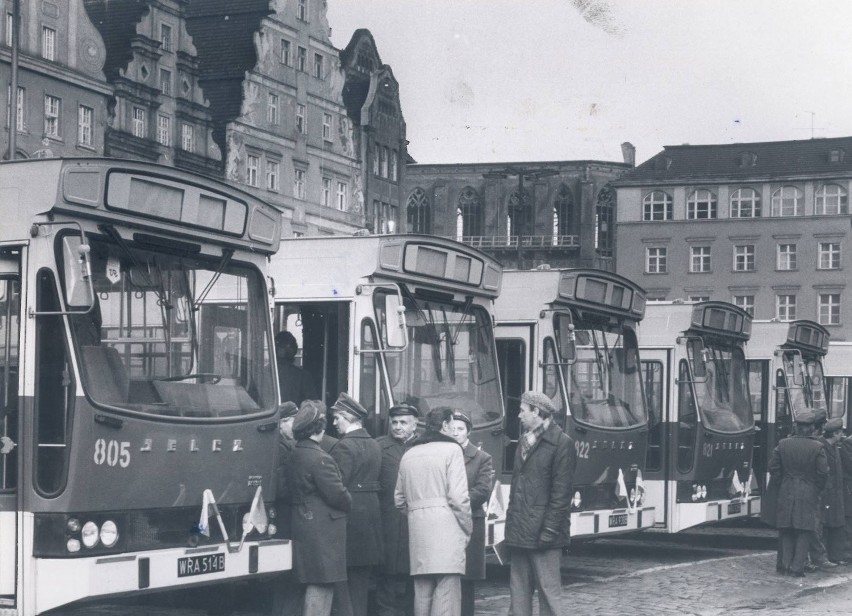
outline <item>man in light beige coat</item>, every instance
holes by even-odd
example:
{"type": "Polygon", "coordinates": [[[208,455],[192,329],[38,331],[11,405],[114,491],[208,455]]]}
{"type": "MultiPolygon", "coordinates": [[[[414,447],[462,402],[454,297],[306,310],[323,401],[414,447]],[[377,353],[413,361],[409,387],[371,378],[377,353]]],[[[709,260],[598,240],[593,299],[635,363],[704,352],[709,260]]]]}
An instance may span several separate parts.
{"type": "Polygon", "coordinates": [[[461,576],[465,571],[465,553],[472,529],[472,521],[466,473],[462,448],[450,437],[440,432],[448,431],[452,423],[452,410],[446,407],[431,410],[426,418],[426,432],[402,457],[395,493],[395,506],[408,515],[410,568],[414,581],[415,603],[413,616],[459,616],[461,612],[461,576]]]}

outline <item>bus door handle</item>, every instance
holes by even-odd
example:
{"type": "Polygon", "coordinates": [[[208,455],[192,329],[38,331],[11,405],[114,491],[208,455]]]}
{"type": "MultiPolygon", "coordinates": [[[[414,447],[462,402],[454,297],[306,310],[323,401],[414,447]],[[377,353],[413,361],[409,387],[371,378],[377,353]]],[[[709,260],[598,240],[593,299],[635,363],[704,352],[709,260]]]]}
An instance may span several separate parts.
{"type": "Polygon", "coordinates": [[[499,436],[503,434],[505,430],[501,427],[492,430],[491,433],[492,436],[499,436]]]}
{"type": "Polygon", "coordinates": [[[268,432],[275,429],[279,422],[266,422],[268,423],[261,424],[256,427],[259,432],[268,432]]]}

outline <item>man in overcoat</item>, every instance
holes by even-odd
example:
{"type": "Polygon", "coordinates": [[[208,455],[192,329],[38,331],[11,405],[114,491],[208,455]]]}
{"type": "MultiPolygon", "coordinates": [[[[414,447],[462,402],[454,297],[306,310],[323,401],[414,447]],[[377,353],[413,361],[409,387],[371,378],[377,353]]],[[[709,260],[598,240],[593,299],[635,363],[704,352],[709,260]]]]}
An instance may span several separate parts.
{"type": "Polygon", "coordinates": [[[827,558],[832,565],[845,564],[845,542],[843,532],[845,523],[843,474],[838,445],[843,437],[842,428],[842,420],[838,418],[833,418],[827,421],[823,429],[823,435],[820,440],[825,449],[829,468],[829,473],[824,491],[821,498],[822,512],[822,544],[826,551],[827,558]]]}
{"type": "Polygon", "coordinates": [[[472,528],[472,523],[467,481],[462,448],[448,433],[452,430],[452,410],[446,406],[431,410],[426,416],[426,431],[402,457],[395,492],[395,505],[408,516],[410,568],[414,583],[414,616],[461,616],[461,576],[465,571],[465,554],[472,528]]]}
{"type": "Polygon", "coordinates": [[[769,463],[770,480],[779,482],[776,523],[780,536],[780,548],[782,553],[781,572],[797,577],[805,577],[804,568],[812,535],[817,529],[821,513],[819,496],[825,485],[829,472],[827,458],[823,445],[814,437],[816,416],[812,410],[803,410],[795,417],[796,429],[793,436],[784,439],[776,446],[769,463]]]}
{"type": "Polygon", "coordinates": [[[377,580],[375,600],[377,616],[409,616],[413,610],[413,587],[410,577],[407,518],[395,507],[394,494],[401,458],[417,439],[416,433],[419,411],[412,405],[401,403],[389,408],[389,433],[376,439],[381,449],[382,457],[379,480],[379,499],[382,523],[384,555],[380,575],[377,580]]]}
{"type": "Polygon", "coordinates": [[[539,612],[541,616],[561,615],[561,584],[560,565],[562,549],[569,545],[570,509],[573,476],[576,466],[576,452],[571,438],[565,434],[552,418],[556,411],[550,398],[541,392],[527,391],[521,397],[519,419],[523,430],[516,450],[506,524],[504,543],[510,550],[510,586],[511,604],[510,613],[514,616],[531,616],[534,590],[539,589],[539,612]]]}
{"type": "Polygon", "coordinates": [[[343,483],[352,496],[352,505],[348,515],[346,555],[348,580],[344,587],[339,586],[335,589],[334,612],[337,616],[352,614],[356,616],[366,616],[370,578],[373,568],[381,562],[382,552],[381,522],[378,496],[380,471],[382,455],[380,446],[361,425],[369,412],[357,401],[343,391],[332,407],[335,426],[340,438],[330,451],[340,470],[343,483]]]}
{"type": "Polygon", "coordinates": [[[852,436],[847,436],[840,441],[839,450],[841,465],[841,472],[843,483],[844,513],[844,538],[845,550],[843,560],[848,562],[852,562],[852,436]]]}
{"type": "Polygon", "coordinates": [[[300,582],[306,585],[303,616],[330,616],[335,582],[346,582],[346,519],[352,499],[342,482],[337,464],[319,445],[326,426],[326,407],[321,401],[304,401],[293,423],[293,430],[297,443],[291,455],[288,480],[291,497],[293,541],[293,567],[300,582]]]}

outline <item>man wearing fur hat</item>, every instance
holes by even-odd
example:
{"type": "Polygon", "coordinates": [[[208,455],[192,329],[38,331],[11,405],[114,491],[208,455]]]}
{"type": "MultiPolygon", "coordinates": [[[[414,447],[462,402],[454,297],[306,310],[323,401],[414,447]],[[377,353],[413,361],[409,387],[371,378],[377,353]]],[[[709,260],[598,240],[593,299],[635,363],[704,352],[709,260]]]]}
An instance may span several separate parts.
{"type": "Polygon", "coordinates": [[[571,438],[551,419],[557,411],[549,397],[539,392],[529,391],[522,394],[519,416],[522,429],[515,455],[504,542],[511,554],[510,577],[511,613],[515,616],[531,616],[534,590],[539,588],[539,612],[541,616],[561,615],[561,581],[560,568],[561,552],[569,543],[570,509],[573,476],[576,465],[576,452],[571,438]]]}

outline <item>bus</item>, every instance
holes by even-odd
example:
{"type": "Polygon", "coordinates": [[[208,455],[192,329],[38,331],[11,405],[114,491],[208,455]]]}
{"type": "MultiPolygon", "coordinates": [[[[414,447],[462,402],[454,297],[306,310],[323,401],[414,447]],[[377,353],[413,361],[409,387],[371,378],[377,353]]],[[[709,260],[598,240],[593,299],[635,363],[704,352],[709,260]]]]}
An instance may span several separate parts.
{"type": "Polygon", "coordinates": [[[571,506],[571,537],[592,537],[653,527],[656,513],[643,494],[643,478],[648,436],[648,422],[635,329],[644,314],[646,293],[638,286],[617,274],[591,269],[551,269],[543,266],[536,270],[504,272],[503,287],[496,303],[498,359],[506,402],[506,451],[504,455],[503,482],[508,486],[520,434],[519,413],[521,394],[528,389],[546,393],[559,412],[555,418],[573,439],[577,457],[571,506]]]}
{"type": "Polygon", "coordinates": [[[754,426],[744,348],[751,334],[751,315],[738,307],[722,301],[689,302],[675,301],[650,302],[638,333],[644,376],[644,385],[651,417],[645,476],[646,500],[658,511],[654,531],[675,533],[701,524],[760,514],[760,498],[751,493],[754,426]]]}
{"type": "Polygon", "coordinates": [[[840,409],[829,412],[827,382],[824,373],[823,362],[829,347],[830,334],[826,328],[814,321],[799,320],[791,322],[767,321],[753,321],[752,336],[746,348],[752,402],[756,431],[753,466],[758,486],[762,494],[767,484],[769,460],[778,442],[791,434],[796,414],[804,410],[822,410],[828,415],[843,416],[840,409]]]}
{"type": "Polygon", "coordinates": [[[823,359],[827,390],[829,396],[828,405],[830,417],[843,417],[844,432],[849,435],[849,426],[850,406],[852,402],[852,342],[846,341],[830,341],[826,355],[823,359]]]}
{"type": "Polygon", "coordinates": [[[270,305],[265,275],[267,257],[277,251],[281,215],[267,204],[217,181],[155,164],[102,158],[17,160],[0,164],[0,208],[4,221],[0,238],[0,588],[0,611],[24,616],[131,593],[167,590],[255,577],[291,568],[290,542],[275,537],[273,476],[277,455],[277,387],[271,343],[270,305]],[[230,297],[228,305],[210,299],[230,297]]]}
{"type": "Polygon", "coordinates": [[[492,324],[493,302],[500,289],[502,268],[495,260],[475,249],[445,238],[412,234],[314,237],[285,239],[270,264],[274,287],[274,330],[291,332],[302,350],[296,362],[308,375],[322,401],[331,406],[341,392],[348,392],[370,412],[364,426],[374,437],[387,433],[389,406],[405,402],[419,409],[421,420],[430,409],[445,406],[460,409],[472,419],[473,428],[469,440],[494,456],[494,465],[502,464],[503,407],[492,324]]]}

